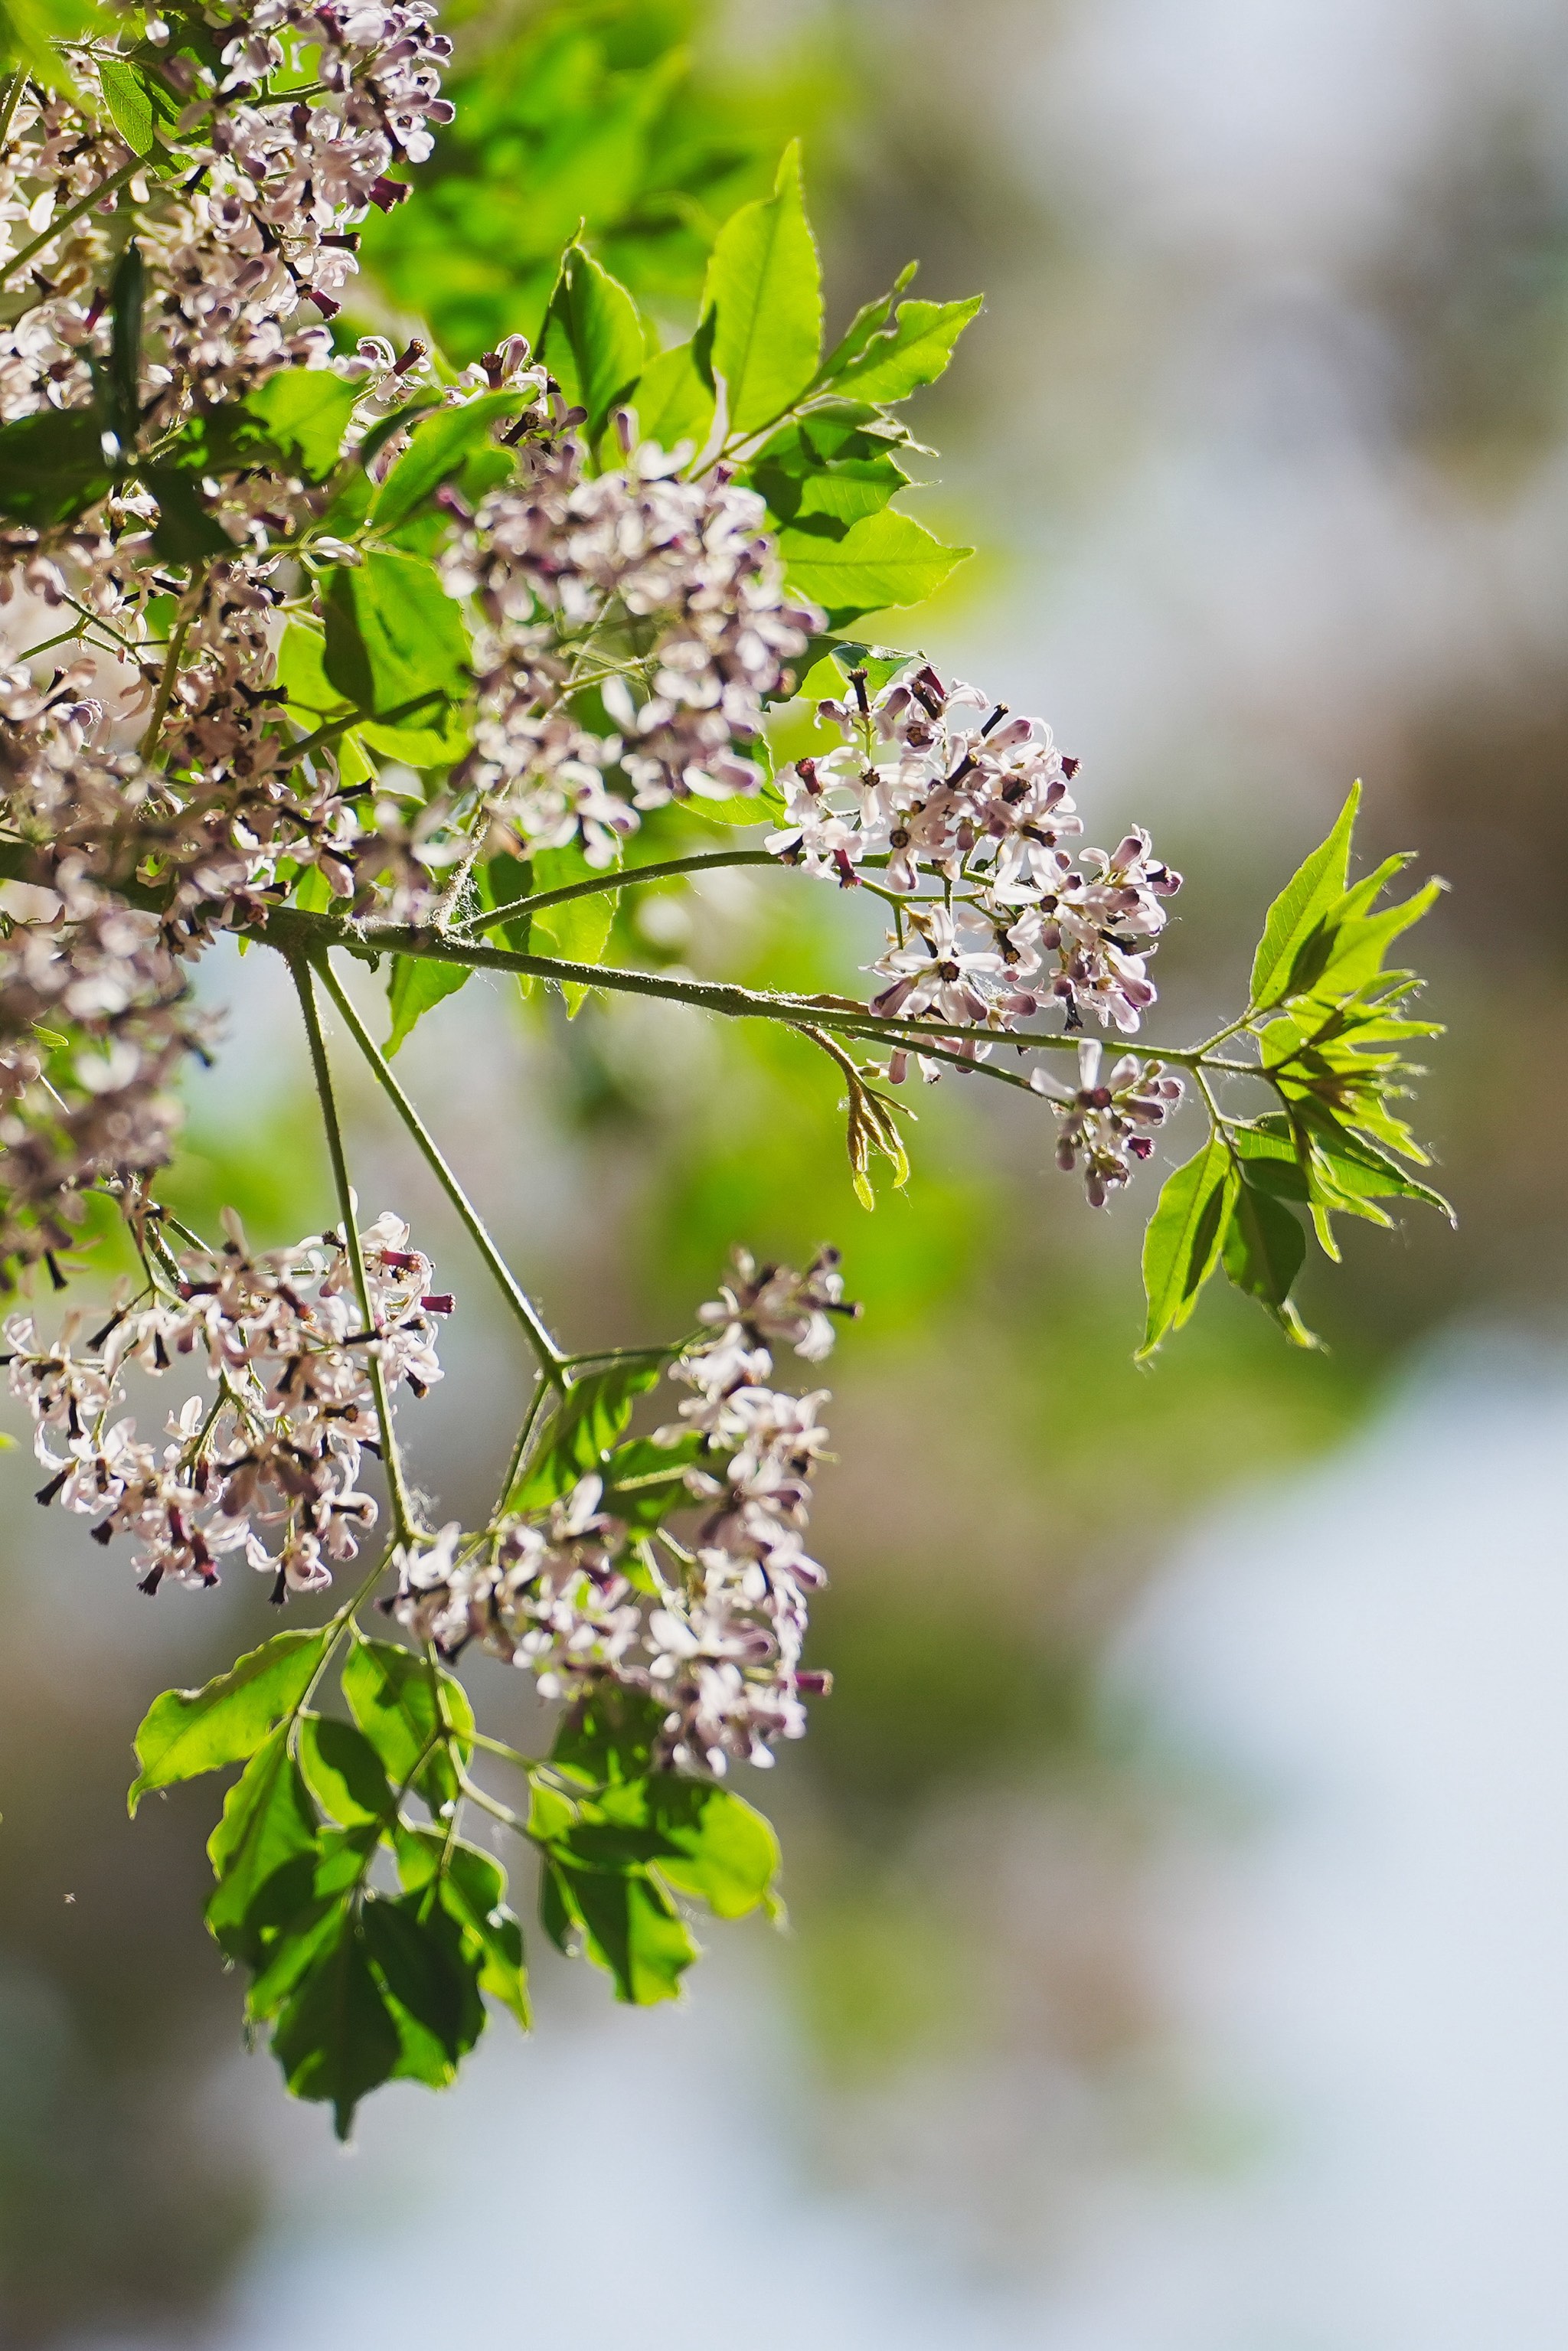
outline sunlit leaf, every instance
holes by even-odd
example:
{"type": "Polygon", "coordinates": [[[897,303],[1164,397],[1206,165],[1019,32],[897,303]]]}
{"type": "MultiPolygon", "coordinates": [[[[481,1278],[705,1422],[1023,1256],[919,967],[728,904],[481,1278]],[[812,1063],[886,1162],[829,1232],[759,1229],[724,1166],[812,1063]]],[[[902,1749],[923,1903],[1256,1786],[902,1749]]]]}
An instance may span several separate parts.
{"type": "Polygon", "coordinates": [[[1270,908],[1256,955],[1251,977],[1251,1001],[1260,1008],[1274,1003],[1284,993],[1297,955],[1316,929],[1323,914],[1345,891],[1350,844],[1361,792],[1360,783],[1354,784],[1328,838],[1306,859],[1270,908]]]}
{"type": "Polygon", "coordinates": [[[726,224],[715,245],[703,300],[704,312],[716,312],[711,365],[727,385],[730,432],[746,435],[775,422],[809,386],[817,368],[822,325],[821,265],[803,206],[799,142],[785,151],[772,196],[744,207],[726,224]]]}
{"type": "Polygon", "coordinates": [[[781,531],[779,541],[791,586],[827,612],[830,626],[837,629],[870,611],[919,603],[936,592],[972,549],[946,546],[915,518],[891,507],[854,523],[841,538],[832,539],[795,528],[781,531]]]}
{"type": "Polygon", "coordinates": [[[1168,1332],[1182,1326],[1190,1315],[1199,1291],[1215,1267],[1237,1181],[1232,1157],[1219,1136],[1212,1136],[1202,1150],[1167,1177],[1144,1239],[1143,1268],[1147,1306],[1146,1328],[1138,1360],[1147,1360],[1168,1332]]]}
{"type": "Polygon", "coordinates": [[[958,337],[982,307],[983,297],[943,304],[913,299],[901,304],[891,328],[871,338],[832,374],[833,388],[860,400],[877,402],[895,402],[938,379],[949,363],[958,337]]]}
{"type": "Polygon", "coordinates": [[[231,1668],[196,1690],[167,1690],[153,1701],[136,1734],[135,1750],[141,1769],[128,1797],[132,1815],[144,1793],[252,1757],[274,1725],[301,1703],[327,1650],[329,1629],[287,1631],[238,1658],[231,1668]]]}

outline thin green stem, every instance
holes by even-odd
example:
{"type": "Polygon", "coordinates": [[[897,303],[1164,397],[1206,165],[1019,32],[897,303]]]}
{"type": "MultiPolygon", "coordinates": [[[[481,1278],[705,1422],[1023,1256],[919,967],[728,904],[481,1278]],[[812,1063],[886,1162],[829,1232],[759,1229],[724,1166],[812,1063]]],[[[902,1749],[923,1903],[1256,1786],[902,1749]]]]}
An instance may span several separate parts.
{"type": "Polygon", "coordinates": [[[458,1780],[463,1794],[522,1837],[530,1835],[527,1821],[509,1807],[492,1796],[458,1767],[458,1780]]]}
{"type": "MultiPolygon", "coordinates": [[[[357,1209],[318,1008],[311,964],[302,955],[289,963],[306,1028],[333,1171],[345,1249],[351,1270],[363,1326],[368,1332],[376,1330],[357,1220],[357,1209]]],[[[414,1515],[405,1481],[380,1352],[372,1346],[368,1354],[369,1372],[382,1439],[382,1457],[396,1536],[400,1545],[408,1546],[414,1538],[414,1515]]]]}
{"type": "Polygon", "coordinates": [[[8,284],[33,257],[108,195],[114,194],[148,168],[148,158],[133,157],[131,162],[51,221],[48,226],[14,256],[0,279],[0,284],[8,284]]]}
{"type": "MultiPolygon", "coordinates": [[[[336,918],[280,907],[251,932],[288,957],[303,952],[318,962],[326,947],[340,946],[359,960],[378,963],[385,953],[451,964],[467,969],[489,969],[537,977],[557,984],[680,1002],[728,1018],[767,1019],[794,1026],[804,1020],[817,1026],[924,1051],[925,1039],[981,1041],[1034,1051],[1077,1053],[1080,1040],[1075,1034],[1000,1030],[989,1026],[934,1019],[883,1017],[850,999],[831,996],[819,998],[744,988],[732,983],[698,981],[480,946],[472,941],[413,928],[387,926],[368,934],[336,918]]],[[[1141,1056],[1192,1067],[1205,1057],[1201,1047],[1177,1048],[1154,1042],[1139,1046],[1141,1056]]]]}
{"type": "Polygon", "coordinates": [[[529,1441],[543,1402],[552,1392],[549,1383],[536,1374],[536,1384],[517,1436],[512,1447],[501,1489],[492,1517],[497,1519],[505,1510],[509,1497],[519,1476],[529,1441]]]}
{"type": "Polygon", "coordinates": [[[766,850],[739,850],[700,853],[638,867],[613,870],[550,890],[528,895],[472,915],[452,928],[452,936],[460,937],[466,933],[480,933],[507,922],[585,895],[624,888],[634,884],[722,868],[756,864],[777,865],[779,861],[766,850]]]}
{"type": "Polygon", "coordinates": [[[589,1364],[602,1364],[622,1361],[661,1361],[677,1356],[692,1344],[695,1333],[678,1342],[660,1346],[636,1347],[618,1347],[588,1351],[564,1359],[570,1369],[589,1364]]]}
{"type": "Polygon", "coordinates": [[[193,569],[186,598],[186,608],[181,614],[172,632],[149,723],[140,745],[140,758],[150,762],[154,756],[174,688],[180,660],[191,624],[194,619],[204,576],[204,565],[197,564],[193,569]]]}
{"type": "Polygon", "coordinates": [[[542,1768],[539,1760],[528,1757],[507,1743],[475,1729],[464,1734],[475,1746],[502,1758],[526,1771],[542,1768]]]}
{"type": "Polygon", "coordinates": [[[524,1329],[549,1383],[563,1394],[570,1384],[563,1355],[532,1302],[517,1280],[448,1163],[395,1077],[324,956],[313,964],[363,1057],[451,1201],[512,1311],[524,1329]]]}

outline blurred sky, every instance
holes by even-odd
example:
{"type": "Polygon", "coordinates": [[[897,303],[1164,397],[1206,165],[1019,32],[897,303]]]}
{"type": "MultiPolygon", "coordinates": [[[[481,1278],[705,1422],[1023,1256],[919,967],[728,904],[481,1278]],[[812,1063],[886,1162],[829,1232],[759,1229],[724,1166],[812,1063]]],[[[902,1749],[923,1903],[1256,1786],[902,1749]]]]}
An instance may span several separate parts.
{"type": "MultiPolygon", "coordinates": [[[[492,2032],[456,2092],[373,2100],[351,2158],[233,2045],[234,2004],[195,1929],[140,1926],[133,1970],[169,1991],[142,2080],[105,2113],[168,2111],[140,2193],[194,2199],[204,2147],[245,2152],[248,2218],[214,2225],[201,2351],[312,2351],[329,2341],[611,2344],[1082,2351],[1557,2351],[1568,2294],[1568,1587],[1558,1490],[1564,1451],[1564,774],[1568,747],[1568,16],[1536,0],[862,0],[841,11],[737,9],[731,41],[755,63],[810,28],[865,86],[862,112],[821,141],[831,278],[846,304],[923,251],[923,292],[991,296],[928,432],[945,454],[924,509],[983,551],[922,635],[939,655],[1051,721],[1084,762],[1082,803],[1110,832],[1146,816],[1191,876],[1161,977],[1183,1021],[1234,987],[1269,892],[1362,772],[1371,848],[1414,844],[1457,885],[1434,935],[1435,1008],[1455,1025],[1423,1115],[1465,1216],[1461,1236],[1371,1237],[1323,1298],[1335,1354],[1284,1366],[1218,1304],[1175,1367],[1116,1385],[1132,1335],[1136,1229],[1040,1196],[1040,1143],[1001,1118],[965,1161],[946,1088],[923,1128],[915,1206],[948,1254],[881,1352],[844,1364],[845,1465],[828,1500],[839,1694],[780,1778],[797,1935],[723,1933],[678,2014],[611,2016],[596,1985],[545,1969],[545,2026],[526,2049],[492,2032]],[[1046,1661],[1021,1696],[970,1627],[991,1606],[1008,1655],[1046,1661]],[[890,1801],[876,1765],[891,1752],[916,1795],[890,1801]]],[[[637,1236],[664,1237],[653,1288],[688,1296],[685,1229],[804,1182],[791,1108],[710,1176],[640,1192],[667,1144],[582,1108],[625,1100],[650,1055],[678,1094],[733,1071],[700,1025],[575,1030],[554,1064],[479,987],[409,1048],[409,1074],[529,1271],[596,1337],[625,1305],[637,1236]],[[476,1050],[540,1113],[501,1121],[468,1078],[476,1050]]],[[[81,1836],[132,1907],[138,1856],[195,1840],[193,1808],[115,1844],[130,1684],[253,1622],[225,1587],[222,1626],[115,1600],[75,1704],[110,1792],[81,1836]]],[[[282,1131],[298,1071],[287,1004],[256,960],[214,967],[240,1047],[201,1112],[206,1135],[282,1131]]],[[[454,1505],[501,1433],[511,1353],[477,1315],[427,1413],[454,1505]]],[[[25,1635],[11,1704],[29,1736],[34,1680],[78,1637],[97,1552],[57,1602],[31,1526],[12,1547],[25,1635]]],[[[84,1979],[40,1862],[21,1902],[50,1916],[0,1990],[37,2057],[59,1982],[84,1979]]],[[[435,1214],[361,1100],[362,1186],[435,1214]]],[[[843,1234],[896,1319],[899,1210],[843,1234]]],[[[175,2342],[131,2323],[68,2337],[82,2351],[175,2342]]],[[[67,2341],[46,2314],[15,2325],[17,2342],[67,2341]]],[[[200,1867],[143,1906],[192,1905],[200,1867]]],[[[137,1983],[105,1999],[123,2038],[137,1983]]]]}

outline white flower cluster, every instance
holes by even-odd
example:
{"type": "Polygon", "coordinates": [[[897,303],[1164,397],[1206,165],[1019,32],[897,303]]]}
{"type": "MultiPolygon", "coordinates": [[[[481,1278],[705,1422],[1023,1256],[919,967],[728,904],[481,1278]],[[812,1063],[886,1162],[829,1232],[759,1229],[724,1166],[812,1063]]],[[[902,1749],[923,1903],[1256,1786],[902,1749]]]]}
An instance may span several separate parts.
{"type": "MultiPolygon", "coordinates": [[[[1043,720],[1013,716],[967,684],[946,684],[929,664],[910,664],[871,698],[858,673],[852,700],[821,702],[818,715],[843,736],[841,746],[784,771],[786,820],[767,843],[784,861],[852,886],[862,864],[884,866],[886,886],[907,896],[888,951],[873,968],[891,983],[873,1002],[882,1015],[930,1016],[1004,1034],[1040,1012],[1060,1006],[1071,1029],[1088,1014],[1133,1034],[1156,995],[1145,968],[1181,877],[1154,857],[1146,831],[1130,831],[1113,852],[1064,847],[1083,831],[1069,790],[1078,762],[1060,753],[1043,720]],[[942,884],[935,901],[915,897],[923,872],[942,884]]],[[[986,1040],[954,1040],[967,1058],[986,1052],[986,1040]]],[[[903,1078],[906,1056],[895,1054],[891,1075],[903,1078]]],[[[926,1057],[923,1073],[935,1079],[940,1065],[926,1057]]]]}
{"type": "Polygon", "coordinates": [[[485,1534],[467,1539],[456,1523],[400,1559],[399,1621],[453,1656],[473,1640],[536,1674],[546,1697],[578,1697],[607,1678],[652,1692],[664,1706],[660,1763],[723,1771],[729,1759],[771,1761],[771,1741],[804,1732],[804,1698],[825,1690],[828,1677],[801,1669],[809,1595],[825,1578],[804,1547],[815,1465],[828,1439],[819,1416],[827,1391],[795,1396],[770,1386],[774,1349],[788,1344],[809,1364],[821,1360],[833,1344],[833,1317],[856,1311],[844,1304],[836,1253],[824,1250],[803,1275],[737,1254],[731,1280],[699,1318],[712,1335],[682,1354],[669,1375],[695,1391],[656,1441],[687,1456],[685,1469],[670,1473],[703,1514],[691,1551],[664,1533],[632,1546],[625,1524],[602,1510],[602,1479],[591,1475],[540,1514],[505,1518],[485,1534]]]}
{"type": "MultiPolygon", "coordinates": [[[[327,328],[356,265],[357,225],[372,204],[385,209],[408,193],[389,172],[432,152],[431,126],[453,119],[438,83],[452,44],[433,30],[430,7],[365,0],[253,0],[243,11],[210,22],[216,63],[204,66],[153,16],[147,39],[165,53],[146,69],[177,117],[187,175],[177,183],[137,178],[40,245],[30,266],[44,297],[0,335],[0,421],[46,406],[81,407],[93,396],[88,360],[109,354],[108,284],[129,211],[151,280],[141,393],[152,422],[167,428],[192,406],[235,396],[283,365],[326,363],[331,350],[327,328]],[[315,79],[309,96],[267,86],[309,57],[315,79]]],[[[26,92],[15,110],[0,158],[0,266],[132,160],[104,104],[95,112],[26,92]]],[[[79,52],[78,76],[90,101],[99,57],[79,52]]]]}
{"type": "Polygon", "coordinates": [[[1110,1194],[1130,1181],[1133,1160],[1146,1161],[1154,1149],[1151,1130],[1162,1123],[1182,1097],[1183,1084],[1157,1061],[1144,1061],[1133,1054],[1121,1057],[1102,1081],[1103,1048],[1098,1040],[1085,1038],[1079,1045],[1079,1085],[1070,1095],[1059,1096],[1038,1070],[1030,1082],[1051,1100],[1060,1117],[1056,1161],[1063,1172],[1071,1173],[1082,1163],[1089,1206],[1104,1207],[1110,1194]]]}
{"type": "Polygon", "coordinates": [[[497,829],[527,852],[581,840],[591,863],[609,864],[643,810],[692,796],[724,799],[758,790],[762,771],[742,748],[760,735],[764,699],[784,686],[788,662],[801,654],[822,616],[788,597],[762,500],[717,466],[695,480],[681,477],[688,445],[668,455],[650,442],[630,449],[622,468],[591,475],[580,442],[567,434],[521,444],[519,479],[489,494],[444,562],[449,593],[476,599],[484,621],[476,653],[481,683],[474,750],[458,780],[481,794],[497,829]],[[612,732],[595,734],[572,716],[570,696],[596,684],[612,732]],[[610,789],[606,778],[619,768],[631,797],[610,789]]]}
{"type": "Polygon", "coordinates": [[[188,986],[157,916],[134,907],[105,885],[81,839],[83,828],[110,834],[135,810],[140,790],[135,761],[95,758],[88,745],[99,712],[75,698],[70,676],[46,692],[24,670],[0,674],[0,812],[31,849],[28,883],[8,886],[0,919],[0,1274],[67,1248],[83,1212],[83,1189],[96,1182],[122,1186],[165,1163],[181,1117],[172,1081],[186,1052],[203,1050],[202,1029],[188,1003],[188,986]]]}
{"type": "Polygon", "coordinates": [[[170,1264],[171,1288],[147,1304],[121,1310],[82,1352],[74,1345],[80,1317],[70,1314],[55,1346],[44,1346],[29,1313],[7,1321],[11,1391],[26,1401],[35,1421],[37,1456],[52,1475],[37,1498],[96,1519],[95,1539],[134,1536],[140,1589],[152,1593],[165,1578],[207,1587],[218,1582],[218,1559],[235,1552],[275,1579],[273,1600],[323,1588],[376,1520],[376,1502],[357,1487],[363,1450],[379,1451],[382,1437],[369,1368],[373,1349],[390,1391],[402,1381],[419,1396],[441,1375],[433,1318],[452,1311],[451,1296],[433,1294],[430,1259],[410,1248],[407,1225],[387,1212],[361,1238],[373,1326],[361,1331],[349,1255],[335,1234],[257,1256],[248,1249],[236,1219],[225,1217],[230,1238],[220,1251],[193,1250],[170,1264]],[[204,1359],[213,1396],[192,1395],[166,1423],[167,1444],[138,1440],[134,1417],[117,1415],[131,1367],[159,1376],[185,1358],[204,1359]]]}

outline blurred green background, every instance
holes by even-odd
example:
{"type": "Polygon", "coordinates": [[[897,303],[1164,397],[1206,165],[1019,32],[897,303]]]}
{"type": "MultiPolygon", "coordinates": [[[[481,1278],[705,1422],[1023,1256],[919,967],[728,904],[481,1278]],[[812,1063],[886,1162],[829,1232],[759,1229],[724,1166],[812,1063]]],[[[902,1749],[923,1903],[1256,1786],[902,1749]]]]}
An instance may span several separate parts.
{"type": "MultiPolygon", "coordinates": [[[[556,250],[578,225],[668,329],[688,324],[712,231],[801,131],[835,320],[920,256],[922,293],[989,300],[914,427],[940,452],[918,510],[983,551],[934,609],[883,628],[1051,723],[1084,763],[1079,796],[1094,839],[1144,820],[1189,881],[1159,960],[1161,1033],[1179,1039],[1236,1003],[1265,904],[1359,772],[1368,781],[1367,854],[1410,845],[1456,886],[1420,941],[1434,1016],[1450,1024],[1418,1112],[1461,1225],[1353,1235],[1302,1302],[1329,1350],[1302,1357],[1239,1300],[1217,1294],[1152,1371],[1137,1372],[1139,1228],[1155,1177],[1096,1218],[1051,1165],[1049,1123],[1002,1090],[946,1082],[920,1098],[912,1186],[866,1217],[851,1195],[831,1072],[799,1041],[638,1004],[591,1005],[573,1024],[480,980],[430,1016],[404,1054],[406,1077],[559,1328],[582,1345],[682,1328],[735,1238],[798,1259],[831,1238],[867,1314],[831,1365],[839,1463],[823,1483],[818,1548],[833,1571],[812,1635],[837,1687],[766,1789],[785,1831],[791,1932],[753,1947],[811,2076],[812,2162],[899,2178],[925,2159],[895,2123],[909,2083],[936,2080],[972,2125],[961,2181],[983,2231],[1042,2231],[1089,2151],[1180,2135],[1161,2080],[1165,1995],[1138,1921],[1138,1869],[1171,1821],[1218,1818],[1232,1799],[1103,1692],[1102,1664],[1155,1569],[1200,1510],[1343,1439],[1429,1335],[1480,1317],[1561,1332],[1568,717],[1563,510],[1568,500],[1568,69],[1551,12],[1382,0],[1349,32],[1293,10],[1060,0],[865,0],[789,8],[606,0],[548,11],[459,8],[460,114],[409,204],[367,235],[362,324],[431,323],[456,359],[539,317],[556,250]],[[998,2066],[1037,2094],[983,2105],[998,2066]]],[[[239,2001],[200,1925],[207,1791],[123,1816],[131,1728],[156,1688],[201,1677],[267,1631],[264,1588],[232,1574],[216,1601],[137,1599],[122,1564],[32,1509],[29,1459],[7,1456],[0,1922],[0,2341],[174,2340],[208,2313],[271,2214],[265,2063],[234,2071],[239,2001]]],[[[262,1243],[316,1228],[329,1211],[299,1042],[282,975],[222,950],[204,967],[231,1048],[199,1086],[174,1204],[203,1221],[232,1200],[262,1243]]],[[[451,1511],[483,1507],[517,1415],[525,1370],[449,1217],[372,1098],[350,1079],[361,1196],[406,1213],[460,1295],[445,1382],[413,1422],[417,1475],[451,1511]]],[[[843,987],[878,949],[872,910],[785,876],[723,874],[630,917],[629,952],[717,974],[843,987]]],[[[543,1966],[541,2033],[583,1997],[543,1966]]],[[[486,1666],[492,1709],[522,1704],[486,1666]]]]}

